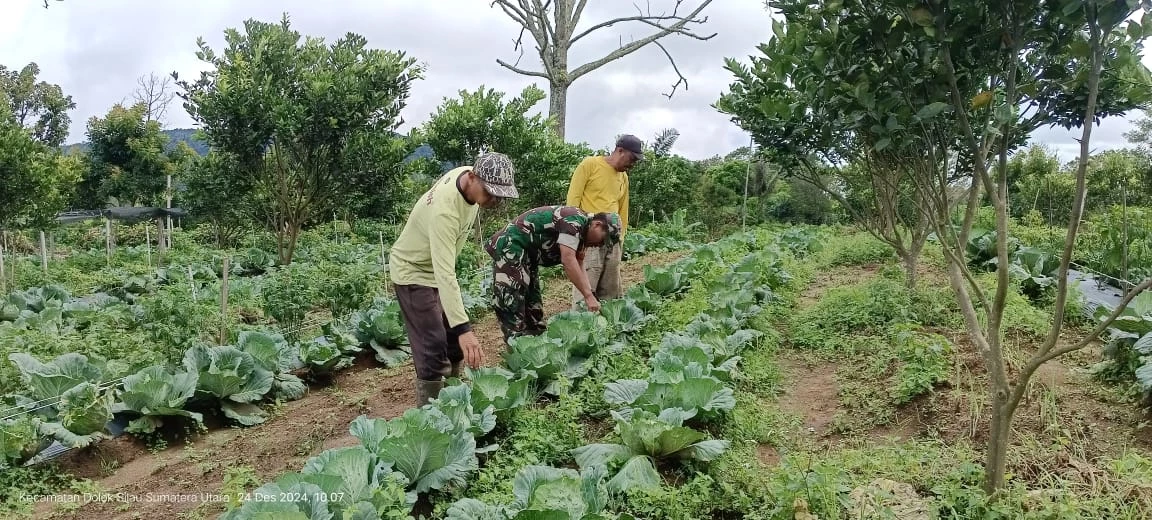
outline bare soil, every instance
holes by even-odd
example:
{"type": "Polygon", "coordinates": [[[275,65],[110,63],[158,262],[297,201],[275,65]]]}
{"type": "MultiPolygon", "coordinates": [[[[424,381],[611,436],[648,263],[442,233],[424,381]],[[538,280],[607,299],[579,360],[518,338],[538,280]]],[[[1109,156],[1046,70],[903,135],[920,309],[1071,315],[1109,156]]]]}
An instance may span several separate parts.
{"type": "Polygon", "coordinates": [[[783,356],[778,360],[783,378],[784,393],[779,396],[778,406],[782,411],[802,418],[802,424],[807,433],[820,436],[825,435],[834,418],[839,412],[838,394],[840,389],[835,377],[837,365],[831,362],[819,362],[813,365],[792,357],[783,356]]]}
{"type": "MultiPolygon", "coordinates": [[[[348,433],[349,423],[358,416],[389,418],[399,416],[414,404],[415,392],[410,364],[390,369],[377,367],[369,355],[337,375],[328,386],[313,386],[302,399],[267,407],[272,416],[263,424],[248,428],[225,427],[219,418],[205,417],[208,431],[186,440],[172,440],[167,448],[153,452],[130,435],[98,443],[94,448],[69,452],[55,462],[60,471],[82,478],[91,479],[100,493],[122,494],[134,503],[117,500],[88,503],[67,511],[47,503],[39,503],[34,518],[123,520],[149,518],[213,518],[225,509],[222,503],[204,503],[197,498],[183,502],[146,500],[163,495],[221,495],[226,488],[225,477],[229,469],[248,469],[254,480],[241,487],[249,491],[281,474],[299,470],[307,459],[327,449],[355,445],[359,441],[348,433]]],[[[473,327],[485,353],[485,365],[494,366],[500,364],[504,350],[503,337],[495,317],[489,313],[473,327]]],[[[563,278],[547,280],[544,293],[546,317],[570,308],[571,285],[563,278]]],[[[623,264],[621,276],[625,288],[643,278],[643,264],[659,265],[676,259],[684,253],[653,254],[623,264]]]]}

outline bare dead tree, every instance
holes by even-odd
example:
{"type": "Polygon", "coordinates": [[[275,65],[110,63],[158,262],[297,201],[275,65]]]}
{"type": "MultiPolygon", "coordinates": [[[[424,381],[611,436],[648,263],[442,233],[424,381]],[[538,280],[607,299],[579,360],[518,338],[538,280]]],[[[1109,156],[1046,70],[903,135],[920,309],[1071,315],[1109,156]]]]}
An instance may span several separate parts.
{"type": "Polygon", "coordinates": [[[146,108],[146,120],[163,123],[168,107],[177,94],[171,89],[169,76],[159,76],[152,73],[146,76],[137,77],[137,88],[133,91],[132,96],[136,103],[144,104],[146,108]]]}
{"type": "Polygon", "coordinates": [[[498,58],[497,64],[521,75],[543,78],[549,80],[549,116],[553,119],[557,135],[564,137],[568,88],[580,77],[653,43],[659,47],[670,61],[678,79],[666,97],[671,98],[681,85],[687,90],[688,80],[680,71],[671,54],[658,40],[673,34],[707,41],[717,35],[700,35],[689,29],[689,25],[699,25],[707,22],[707,17],[699,17],[701,13],[713,0],[701,0],[698,6],[686,15],[680,14],[684,0],[677,0],[671,13],[653,14],[650,4],[645,11],[636,5],[637,15],[619,17],[596,23],[579,33],[575,32],[588,0],[493,0],[491,6],[498,6],[514,21],[522,27],[519,35],[514,41],[514,50],[520,51],[520,56],[512,65],[498,58]],[[569,68],[568,57],[571,46],[599,30],[626,23],[646,25],[654,30],[646,36],[624,43],[602,57],[573,68],[569,68]],[[536,41],[536,51],[543,67],[542,71],[519,68],[519,60],[523,57],[525,32],[536,41]]]}

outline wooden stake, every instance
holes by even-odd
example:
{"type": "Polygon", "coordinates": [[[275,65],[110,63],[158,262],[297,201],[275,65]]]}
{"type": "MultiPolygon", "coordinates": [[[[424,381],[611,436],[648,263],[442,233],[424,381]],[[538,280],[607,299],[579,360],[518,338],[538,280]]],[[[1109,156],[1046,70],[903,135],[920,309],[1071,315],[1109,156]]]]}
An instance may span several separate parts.
{"type": "Polygon", "coordinates": [[[224,345],[227,337],[227,317],[228,295],[229,285],[228,280],[230,265],[230,258],[226,256],[223,261],[223,266],[221,288],[221,322],[218,345],[224,345]]]}
{"type": "Polygon", "coordinates": [[[4,248],[3,243],[0,243],[0,295],[6,294],[6,280],[4,258],[4,248]]]}
{"type": "Polygon", "coordinates": [[[39,235],[40,239],[40,247],[42,264],[42,268],[45,273],[47,273],[48,269],[47,253],[45,235],[44,231],[40,231],[39,235]]]}
{"type": "MultiPolygon", "coordinates": [[[[173,245],[171,240],[173,227],[172,218],[170,214],[166,216],[167,229],[164,233],[164,239],[166,247],[170,248],[173,245]]],[[[166,203],[166,209],[171,209],[172,205],[172,177],[169,173],[167,176],[166,203]]]]}
{"type": "Polygon", "coordinates": [[[150,227],[146,226],[145,228],[146,236],[146,256],[147,266],[151,269],[151,250],[150,231],[150,227]]]}
{"type": "Polygon", "coordinates": [[[198,299],[197,289],[194,281],[193,270],[191,266],[187,266],[187,272],[188,278],[190,285],[191,295],[194,302],[196,302],[198,299]]]}
{"type": "Polygon", "coordinates": [[[104,247],[107,251],[108,261],[108,265],[112,265],[112,220],[105,218],[104,221],[104,247]]]}

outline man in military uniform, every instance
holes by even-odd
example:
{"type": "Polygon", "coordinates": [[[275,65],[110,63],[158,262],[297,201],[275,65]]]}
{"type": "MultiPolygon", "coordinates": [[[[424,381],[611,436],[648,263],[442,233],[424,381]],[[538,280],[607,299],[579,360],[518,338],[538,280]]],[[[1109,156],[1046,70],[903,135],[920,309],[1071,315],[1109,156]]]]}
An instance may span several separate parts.
{"type": "Polygon", "coordinates": [[[493,308],[500,322],[506,343],[510,338],[522,335],[535,335],[544,332],[543,304],[538,271],[541,266],[548,267],[562,264],[568,279],[582,296],[589,310],[599,312],[600,304],[591,288],[583,264],[585,247],[614,246],[620,239],[620,217],[614,213],[603,213],[588,214],[576,207],[555,205],[535,208],[522,213],[505,228],[493,235],[486,245],[486,250],[493,259],[493,308]]]}

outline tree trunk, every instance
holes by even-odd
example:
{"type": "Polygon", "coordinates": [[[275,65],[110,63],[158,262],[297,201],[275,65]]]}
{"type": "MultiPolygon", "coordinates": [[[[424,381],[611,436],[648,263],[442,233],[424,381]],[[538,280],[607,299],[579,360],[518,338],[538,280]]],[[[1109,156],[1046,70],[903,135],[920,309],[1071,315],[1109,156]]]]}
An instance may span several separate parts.
{"type": "Polygon", "coordinates": [[[905,283],[906,287],[910,290],[915,290],[917,283],[917,270],[919,250],[908,251],[901,255],[901,258],[905,271],[906,278],[905,283]]]}
{"type": "Polygon", "coordinates": [[[558,82],[553,82],[550,84],[549,105],[549,117],[553,119],[553,127],[556,134],[562,141],[565,137],[567,94],[569,85],[558,82]]]}
{"type": "Polygon", "coordinates": [[[568,110],[568,85],[560,83],[552,83],[548,92],[548,118],[552,118],[552,128],[555,132],[557,136],[563,140],[564,136],[564,123],[567,119],[566,114],[568,110]]]}
{"type": "Polygon", "coordinates": [[[1007,393],[994,390],[989,435],[986,448],[985,475],[983,486],[984,491],[991,496],[1004,485],[1006,470],[1006,459],[1008,447],[1010,443],[1011,424],[1013,420],[1016,407],[1010,405],[1007,393]]]}

